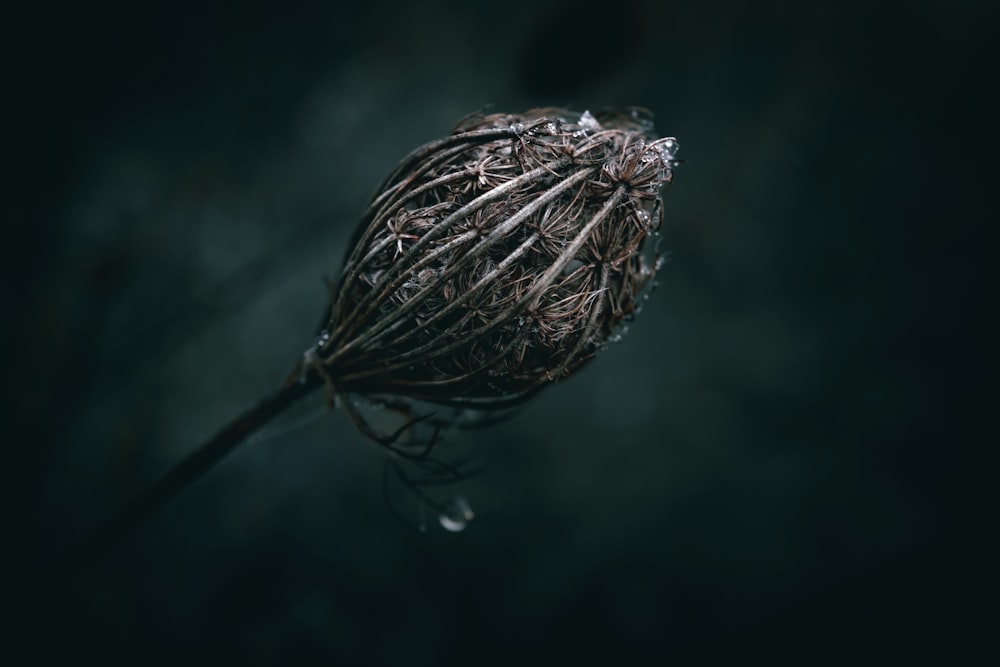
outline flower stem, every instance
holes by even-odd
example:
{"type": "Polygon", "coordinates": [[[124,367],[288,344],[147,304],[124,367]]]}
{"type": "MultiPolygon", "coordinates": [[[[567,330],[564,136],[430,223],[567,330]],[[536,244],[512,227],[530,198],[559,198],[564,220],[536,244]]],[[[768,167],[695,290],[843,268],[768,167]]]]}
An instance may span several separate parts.
{"type": "Polygon", "coordinates": [[[306,373],[297,381],[287,383],[251,408],[232,420],[143,491],[121,510],[96,529],[84,542],[74,561],[81,570],[88,569],[108,555],[123,542],[146,520],[167,504],[249,437],[298,401],[324,384],[316,373],[306,373]]]}

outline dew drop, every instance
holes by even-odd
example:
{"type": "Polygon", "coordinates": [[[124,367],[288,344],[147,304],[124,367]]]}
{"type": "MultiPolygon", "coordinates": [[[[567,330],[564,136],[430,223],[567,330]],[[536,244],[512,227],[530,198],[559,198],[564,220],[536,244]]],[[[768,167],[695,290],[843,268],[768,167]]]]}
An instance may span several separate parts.
{"type": "Polygon", "coordinates": [[[601,125],[589,111],[584,111],[580,117],[578,123],[582,130],[587,131],[597,131],[601,129],[601,125]]]}
{"type": "Polygon", "coordinates": [[[456,496],[445,505],[438,518],[440,523],[443,528],[451,532],[460,532],[464,530],[475,515],[468,501],[463,496],[456,496]]]}
{"type": "Polygon", "coordinates": [[[580,260],[573,257],[566,265],[563,269],[562,274],[565,276],[571,275],[575,271],[579,269],[584,263],[580,260]]]}

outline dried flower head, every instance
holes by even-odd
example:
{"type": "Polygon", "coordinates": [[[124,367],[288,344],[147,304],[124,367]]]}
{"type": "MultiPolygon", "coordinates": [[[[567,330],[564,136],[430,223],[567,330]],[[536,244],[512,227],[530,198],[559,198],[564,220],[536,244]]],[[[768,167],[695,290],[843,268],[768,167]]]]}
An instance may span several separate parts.
{"type": "Polygon", "coordinates": [[[545,385],[571,373],[590,360],[636,310],[637,300],[651,280],[659,262],[643,249],[661,222],[661,187],[671,182],[677,144],[673,138],[656,139],[647,115],[637,110],[577,115],[553,108],[514,114],[477,115],[464,120],[450,136],[425,145],[407,156],[381,187],[363,217],[333,295],[329,319],[316,345],[306,354],[306,365],[320,371],[337,393],[392,394],[439,403],[493,407],[518,403],[545,385]]]}
{"type": "Polygon", "coordinates": [[[575,371],[592,358],[637,309],[637,301],[657,270],[659,259],[646,241],[661,225],[661,187],[671,182],[677,144],[673,138],[656,139],[647,116],[637,110],[578,115],[550,108],[513,115],[471,116],[449,136],[424,146],[407,156],[379,189],[357,229],[320,335],[282,387],[223,427],[94,532],[75,554],[79,565],[86,567],[258,429],[325,382],[329,395],[378,396],[381,404],[411,419],[387,436],[373,429],[349,399],[343,402],[348,415],[362,431],[416,465],[421,476],[413,478],[392,462],[399,481],[431,507],[439,509],[446,529],[460,530],[473,515],[466,502],[454,512],[427,496],[422,488],[466,477],[464,466],[428,457],[444,420],[429,421],[433,431],[416,452],[394,445],[400,435],[432,415],[414,416],[409,399],[486,409],[515,405],[548,384],[575,371]]]}

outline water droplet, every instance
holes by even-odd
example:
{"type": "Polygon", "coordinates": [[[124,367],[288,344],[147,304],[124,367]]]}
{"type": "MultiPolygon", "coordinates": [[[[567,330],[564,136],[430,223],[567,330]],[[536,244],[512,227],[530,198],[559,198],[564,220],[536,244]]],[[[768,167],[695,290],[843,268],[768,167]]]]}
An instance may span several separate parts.
{"type": "Polygon", "coordinates": [[[475,515],[468,501],[463,496],[456,496],[444,506],[443,510],[439,515],[439,521],[442,527],[451,532],[460,532],[464,530],[475,515]]]}
{"type": "Polygon", "coordinates": [[[669,169],[677,166],[678,162],[676,156],[680,146],[674,137],[668,137],[661,143],[657,144],[658,149],[662,163],[669,169]]]}
{"type": "Polygon", "coordinates": [[[600,124],[589,111],[584,111],[580,117],[578,123],[582,130],[587,131],[597,131],[601,129],[600,124]]]}
{"type": "Polygon", "coordinates": [[[583,262],[580,259],[572,258],[566,265],[563,269],[562,273],[565,277],[571,274],[582,266],[583,266],[583,262]]]}

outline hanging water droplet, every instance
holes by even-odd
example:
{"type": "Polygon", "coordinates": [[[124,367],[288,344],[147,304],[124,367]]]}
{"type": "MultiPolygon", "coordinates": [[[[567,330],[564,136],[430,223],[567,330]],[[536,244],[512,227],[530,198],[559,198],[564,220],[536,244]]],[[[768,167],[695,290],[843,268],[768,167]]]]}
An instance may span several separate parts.
{"type": "Polygon", "coordinates": [[[438,518],[442,527],[451,532],[460,532],[464,530],[475,515],[468,501],[463,496],[456,496],[445,505],[438,518]]]}

